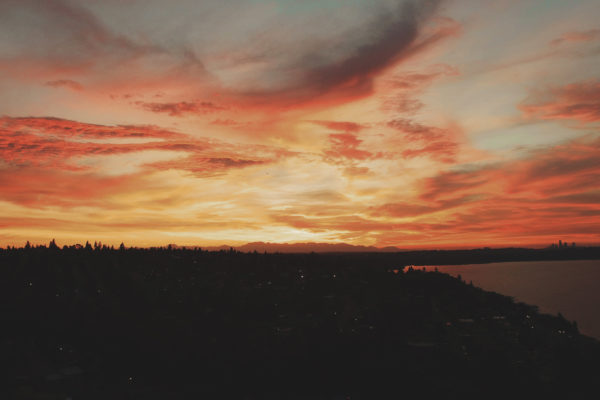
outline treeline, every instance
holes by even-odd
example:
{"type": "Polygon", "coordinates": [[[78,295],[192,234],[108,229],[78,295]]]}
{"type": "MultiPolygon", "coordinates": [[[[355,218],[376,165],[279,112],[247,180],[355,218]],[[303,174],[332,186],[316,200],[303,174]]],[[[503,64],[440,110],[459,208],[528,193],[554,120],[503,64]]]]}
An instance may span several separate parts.
{"type": "MultiPolygon", "coordinates": [[[[317,253],[323,260],[334,259],[343,259],[351,263],[377,262],[381,265],[417,265],[422,266],[439,265],[478,264],[497,262],[525,261],[569,260],[600,259],[600,247],[589,246],[573,247],[552,247],[540,249],[524,248],[483,248],[463,250],[426,250],[385,253],[317,253]]],[[[161,252],[175,252],[179,254],[194,254],[198,255],[219,254],[247,254],[256,255],[258,252],[243,253],[232,248],[228,250],[208,251],[201,248],[188,248],[169,245],[165,247],[151,247],[147,248],[127,247],[122,243],[117,247],[104,245],[100,242],[81,244],[58,246],[53,239],[48,246],[44,245],[32,246],[28,241],[24,247],[9,246],[5,249],[0,248],[0,253],[5,252],[31,250],[43,251],[48,250],[77,251],[132,251],[136,252],[143,251],[154,253],[161,252]]],[[[277,257],[302,260],[304,255],[316,253],[265,253],[260,254],[272,254],[277,257]]]]}

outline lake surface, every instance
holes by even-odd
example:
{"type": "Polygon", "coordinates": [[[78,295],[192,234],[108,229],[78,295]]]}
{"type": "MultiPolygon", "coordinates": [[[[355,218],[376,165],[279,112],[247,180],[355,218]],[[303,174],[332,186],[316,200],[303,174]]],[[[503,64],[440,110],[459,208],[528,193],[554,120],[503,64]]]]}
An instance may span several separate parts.
{"type": "MultiPolygon", "coordinates": [[[[581,333],[600,339],[600,260],[577,260],[571,261],[507,262],[501,263],[437,266],[440,271],[454,276],[461,275],[466,282],[472,281],[474,285],[488,291],[492,291],[513,297],[518,301],[538,306],[541,312],[556,315],[559,311],[567,319],[571,321],[577,321],[578,327],[581,333]]],[[[427,266],[428,271],[435,266],[427,266]]]]}

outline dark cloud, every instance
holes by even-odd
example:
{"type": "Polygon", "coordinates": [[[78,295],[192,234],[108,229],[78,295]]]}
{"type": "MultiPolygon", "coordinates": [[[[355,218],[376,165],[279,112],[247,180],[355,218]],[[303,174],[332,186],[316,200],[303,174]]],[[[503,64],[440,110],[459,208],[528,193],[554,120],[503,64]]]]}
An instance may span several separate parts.
{"type": "Polygon", "coordinates": [[[419,26],[423,19],[430,14],[437,2],[427,1],[420,3],[406,2],[402,4],[401,9],[397,16],[384,16],[365,31],[374,36],[375,40],[356,48],[354,52],[336,63],[312,69],[307,72],[307,81],[314,85],[317,89],[325,92],[333,88],[339,88],[343,86],[348,86],[357,88],[370,87],[373,75],[396,61],[415,41],[419,33],[419,26]]]}
{"type": "Polygon", "coordinates": [[[102,57],[114,58],[135,57],[151,52],[157,52],[158,48],[150,45],[137,43],[129,38],[112,32],[86,8],[78,4],[64,0],[47,0],[43,1],[27,0],[4,0],[0,4],[0,32],[11,37],[18,35],[18,41],[11,43],[3,56],[22,60],[24,55],[32,63],[43,63],[39,67],[50,65],[69,69],[83,67],[88,63],[98,61],[102,57]],[[27,54],[22,54],[25,48],[27,54]]]}
{"type": "MultiPolygon", "coordinates": [[[[366,22],[361,26],[347,26],[344,35],[337,33],[316,43],[298,44],[295,51],[278,45],[257,60],[269,66],[250,73],[249,79],[241,79],[244,89],[228,83],[226,73],[218,79],[220,72],[216,66],[212,76],[198,54],[214,53],[207,44],[199,45],[143,31],[135,31],[144,25],[133,23],[131,30],[110,28],[100,17],[101,13],[92,13],[94,8],[83,3],[60,0],[37,1],[31,0],[15,1],[6,0],[0,3],[0,35],[12,38],[0,58],[0,64],[9,68],[12,75],[22,77],[41,76],[57,85],[66,72],[72,77],[92,75],[101,72],[102,82],[90,80],[89,87],[119,83],[121,88],[128,85],[142,88],[154,85],[179,83],[218,92],[226,102],[251,108],[284,108],[305,104],[340,103],[364,96],[372,92],[374,78],[384,70],[413,54],[423,51],[432,44],[457,32],[459,26],[453,21],[437,19],[428,30],[422,28],[430,21],[442,0],[395,0],[392,9],[383,10],[381,3],[373,5],[381,10],[379,16],[366,22]]],[[[163,112],[175,116],[209,110],[200,103],[183,101],[170,103],[160,102],[145,102],[138,105],[153,112],[163,112]]],[[[248,39],[227,52],[235,53],[236,49],[251,46],[248,39]]],[[[188,20],[177,29],[193,31],[188,20]]],[[[418,108],[418,104],[408,101],[402,106],[406,108],[418,108]]],[[[219,65],[218,56],[214,57],[208,65],[219,65]]],[[[239,80],[236,72],[231,79],[239,80]]]]}
{"type": "Polygon", "coordinates": [[[369,94],[373,89],[373,79],[381,72],[406,57],[422,50],[445,37],[455,34],[458,28],[453,21],[426,35],[421,30],[422,26],[435,12],[442,0],[426,0],[422,1],[399,1],[396,11],[382,15],[368,26],[361,29],[363,37],[358,40],[354,39],[354,46],[347,43],[338,47],[351,49],[344,56],[324,64],[311,65],[317,60],[325,59],[317,50],[299,57],[295,66],[289,69],[295,72],[296,82],[290,82],[281,89],[248,91],[242,95],[254,101],[261,101],[271,103],[276,100],[280,106],[295,105],[306,102],[330,101],[334,102],[346,100],[369,94]]]}
{"type": "MultiPolygon", "coordinates": [[[[0,37],[4,37],[0,56],[0,67],[7,78],[28,82],[33,80],[46,81],[52,87],[67,87],[77,90],[81,88],[70,81],[85,80],[87,92],[112,93],[111,98],[127,97],[122,93],[115,93],[120,90],[142,92],[147,89],[179,84],[200,88],[211,79],[202,62],[182,43],[168,45],[152,38],[152,33],[138,29],[138,23],[144,19],[136,15],[130,26],[116,27],[101,18],[102,14],[94,11],[95,5],[83,1],[55,0],[40,1],[30,0],[0,0],[0,37]]],[[[106,6],[126,9],[129,5],[113,3],[106,6]]]]}

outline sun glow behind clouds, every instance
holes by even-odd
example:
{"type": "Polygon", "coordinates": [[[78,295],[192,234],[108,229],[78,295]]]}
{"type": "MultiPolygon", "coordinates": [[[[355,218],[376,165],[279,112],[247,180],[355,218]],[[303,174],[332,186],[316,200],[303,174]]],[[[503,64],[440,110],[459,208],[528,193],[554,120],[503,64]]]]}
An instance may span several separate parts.
{"type": "Polygon", "coordinates": [[[512,2],[482,6],[466,1],[381,0],[364,2],[215,1],[182,1],[165,8],[165,1],[41,1],[0,2],[0,33],[5,39],[0,50],[0,145],[0,245],[45,242],[54,236],[60,244],[100,239],[103,243],[209,245],[255,242],[331,242],[400,247],[535,244],[551,243],[559,237],[580,243],[598,242],[600,217],[600,91],[600,37],[594,16],[599,11],[597,1],[580,1],[577,7],[540,1],[526,4],[512,2]],[[509,35],[498,35],[507,25],[514,26],[509,35]]]}

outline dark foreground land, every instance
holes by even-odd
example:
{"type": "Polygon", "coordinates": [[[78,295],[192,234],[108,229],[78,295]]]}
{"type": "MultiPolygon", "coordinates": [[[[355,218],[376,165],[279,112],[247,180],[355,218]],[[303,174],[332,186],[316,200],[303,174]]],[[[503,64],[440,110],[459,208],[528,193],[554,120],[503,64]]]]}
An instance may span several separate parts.
{"type": "Polygon", "coordinates": [[[600,388],[600,343],[579,334],[576,325],[559,316],[540,315],[534,306],[513,302],[511,298],[481,290],[446,274],[403,267],[402,259],[384,255],[318,254],[293,255],[158,249],[136,250],[35,248],[0,250],[0,350],[1,354],[0,399],[226,399],[347,399],[420,398],[595,398],[600,388]]]}

